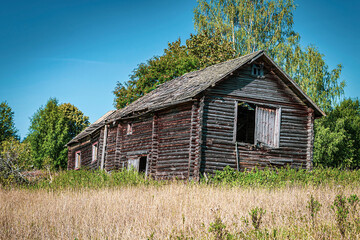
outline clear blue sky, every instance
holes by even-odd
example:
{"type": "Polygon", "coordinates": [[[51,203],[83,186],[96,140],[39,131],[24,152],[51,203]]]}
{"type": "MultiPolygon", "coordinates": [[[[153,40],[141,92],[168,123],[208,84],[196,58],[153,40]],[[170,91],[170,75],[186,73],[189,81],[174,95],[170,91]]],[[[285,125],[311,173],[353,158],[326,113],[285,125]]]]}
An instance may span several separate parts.
{"type": "MultiPolygon", "coordinates": [[[[174,41],[180,37],[184,40],[188,38],[190,33],[194,33],[193,22],[193,9],[196,4],[195,0],[130,1],[92,0],[32,0],[2,0],[0,10],[0,102],[6,100],[15,112],[15,123],[22,138],[28,134],[29,119],[40,106],[45,105],[49,97],[56,97],[61,103],[68,102],[75,105],[88,116],[92,122],[113,108],[113,90],[117,81],[123,82],[127,80],[130,73],[140,63],[145,61],[155,55],[161,55],[168,42],[174,41]]],[[[295,21],[294,28],[302,36],[302,45],[315,44],[324,55],[331,69],[341,62],[344,66],[342,77],[347,82],[346,97],[360,97],[360,82],[357,77],[359,68],[359,56],[360,22],[357,14],[360,9],[360,1],[310,0],[298,0],[294,17],[295,21]]]]}

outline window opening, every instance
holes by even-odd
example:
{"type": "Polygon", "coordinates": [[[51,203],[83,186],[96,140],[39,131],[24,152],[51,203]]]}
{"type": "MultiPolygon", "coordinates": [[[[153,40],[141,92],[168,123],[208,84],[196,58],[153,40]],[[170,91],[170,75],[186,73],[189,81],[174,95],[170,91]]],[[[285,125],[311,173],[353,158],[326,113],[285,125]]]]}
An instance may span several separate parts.
{"type": "Polygon", "coordinates": [[[281,113],[281,108],[275,108],[259,106],[252,104],[244,102],[237,103],[237,118],[235,122],[236,124],[236,141],[245,143],[254,144],[258,145],[259,144],[272,147],[279,147],[280,135],[281,113]]]}
{"type": "Polygon", "coordinates": [[[76,169],[80,168],[81,164],[81,152],[79,151],[75,153],[75,169],[76,169]]]}
{"type": "Polygon", "coordinates": [[[256,106],[252,104],[242,102],[238,104],[237,119],[237,130],[236,141],[241,142],[247,143],[254,144],[255,121],[255,112],[256,106]]]}
{"type": "Polygon", "coordinates": [[[98,152],[98,142],[97,142],[93,144],[92,147],[92,160],[93,162],[97,160],[98,152]]]}
{"type": "Polygon", "coordinates": [[[264,74],[263,70],[263,66],[258,64],[253,64],[252,67],[252,75],[259,77],[262,77],[264,74]]]}
{"type": "Polygon", "coordinates": [[[132,123],[128,123],[127,126],[127,135],[131,135],[132,133],[132,123]]]}

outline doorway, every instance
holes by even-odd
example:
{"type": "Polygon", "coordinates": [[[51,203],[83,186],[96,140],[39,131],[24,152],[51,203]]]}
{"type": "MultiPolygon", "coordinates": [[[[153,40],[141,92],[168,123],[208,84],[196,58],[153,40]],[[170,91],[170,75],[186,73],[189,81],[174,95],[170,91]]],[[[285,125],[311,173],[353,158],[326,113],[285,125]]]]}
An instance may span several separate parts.
{"type": "Polygon", "coordinates": [[[141,158],[140,156],[139,163],[139,167],[138,171],[141,172],[146,172],[147,160],[147,156],[142,156],[141,158]]]}
{"type": "Polygon", "coordinates": [[[147,167],[147,156],[141,156],[138,158],[133,158],[128,160],[128,169],[134,169],[136,171],[146,173],[147,167]]]}

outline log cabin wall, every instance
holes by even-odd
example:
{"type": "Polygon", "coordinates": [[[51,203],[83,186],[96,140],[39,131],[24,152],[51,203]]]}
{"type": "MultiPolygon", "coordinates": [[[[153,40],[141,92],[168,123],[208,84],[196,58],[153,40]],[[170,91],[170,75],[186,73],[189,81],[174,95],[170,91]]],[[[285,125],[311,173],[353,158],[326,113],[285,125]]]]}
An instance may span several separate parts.
{"type": "Polygon", "coordinates": [[[115,169],[116,145],[117,130],[117,126],[114,122],[114,124],[108,124],[109,127],[108,128],[106,148],[106,153],[104,161],[104,168],[107,172],[108,171],[115,169]]]}
{"type": "MultiPolygon", "coordinates": [[[[189,175],[189,165],[192,166],[191,176],[196,166],[196,153],[199,149],[196,150],[198,126],[198,107],[189,103],[184,105],[178,106],[149,115],[143,117],[125,121],[118,123],[108,123],[107,137],[105,157],[105,170],[109,171],[128,167],[128,161],[132,159],[137,159],[143,156],[148,156],[147,162],[149,174],[157,178],[173,178],[186,179],[189,175]],[[128,124],[131,124],[131,133],[128,132],[128,124]],[[192,142],[192,147],[190,150],[190,142],[192,142]]],[[[69,147],[69,154],[68,169],[73,169],[75,164],[75,153],[81,150],[81,167],[98,168],[100,165],[104,140],[104,126],[92,140],[84,140],[80,143],[69,147]],[[92,162],[92,144],[98,141],[98,153],[97,162],[92,162]]]]}
{"type": "Polygon", "coordinates": [[[115,144],[108,148],[108,153],[110,150],[113,154],[111,158],[106,158],[106,161],[111,161],[111,165],[112,165],[114,169],[128,168],[128,160],[133,159],[137,159],[143,156],[148,156],[151,150],[152,126],[153,117],[149,115],[144,117],[143,117],[121,122],[117,126],[117,128],[114,128],[112,136],[115,138],[111,141],[115,143],[115,144]],[[127,124],[131,124],[132,132],[127,132],[127,124]]]}
{"type": "Polygon", "coordinates": [[[203,118],[201,163],[200,170],[203,173],[214,173],[215,170],[221,170],[227,165],[233,168],[237,168],[238,163],[240,170],[256,167],[261,168],[275,166],[284,166],[289,164],[293,167],[310,167],[312,160],[313,116],[313,110],[308,108],[270,69],[268,65],[264,67],[264,76],[259,78],[252,75],[252,68],[250,64],[240,69],[227,79],[207,91],[205,97],[203,118]],[[248,102],[260,106],[267,106],[281,109],[280,132],[280,141],[278,147],[270,148],[261,147],[256,148],[248,144],[235,143],[234,139],[236,108],[237,102],[248,102]]]}
{"type": "MultiPolygon", "coordinates": [[[[188,178],[189,172],[189,156],[191,155],[190,140],[191,135],[195,138],[194,131],[191,131],[192,116],[195,117],[192,113],[192,103],[187,104],[175,107],[157,113],[157,125],[155,141],[155,147],[153,150],[156,155],[156,163],[153,163],[155,175],[156,178],[165,179],[174,178],[183,179],[188,178]]],[[[192,158],[192,162],[196,159],[192,158]]]]}
{"type": "Polygon", "coordinates": [[[97,157],[96,157],[93,162],[92,150],[93,144],[99,143],[100,133],[100,131],[97,131],[97,132],[78,143],[68,147],[68,170],[73,169],[75,169],[75,156],[76,152],[80,151],[81,153],[81,162],[80,167],[82,168],[95,169],[98,167],[98,162],[100,159],[100,151],[97,151],[97,157]]]}

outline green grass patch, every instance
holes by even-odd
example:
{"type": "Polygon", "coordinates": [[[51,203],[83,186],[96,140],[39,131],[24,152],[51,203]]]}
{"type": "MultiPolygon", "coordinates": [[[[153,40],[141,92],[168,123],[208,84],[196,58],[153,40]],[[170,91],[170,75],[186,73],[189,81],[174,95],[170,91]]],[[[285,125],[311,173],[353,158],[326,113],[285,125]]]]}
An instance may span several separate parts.
{"type": "Polygon", "coordinates": [[[304,169],[281,168],[260,170],[256,168],[249,171],[239,172],[227,166],[223,171],[218,171],[212,176],[206,178],[202,178],[202,181],[208,184],[233,186],[256,187],[274,187],[297,186],[323,186],[321,185],[334,186],[339,185],[346,186],[360,183],[360,170],[345,170],[337,168],[316,168],[311,171],[304,169]]]}
{"type": "MultiPolygon", "coordinates": [[[[230,186],[275,188],[293,186],[327,186],[331,187],[338,186],[348,186],[360,184],[360,170],[344,170],[336,168],[316,168],[311,171],[300,169],[285,168],[260,170],[256,168],[249,171],[239,172],[226,166],[223,171],[218,171],[212,176],[201,177],[200,184],[219,186],[219,185],[230,186]]],[[[15,181],[11,174],[5,178],[4,175],[0,176],[0,186],[5,187],[15,187],[35,189],[74,189],[89,188],[94,189],[140,185],[159,185],[166,184],[166,181],[157,181],[150,177],[146,178],[144,174],[133,171],[124,170],[120,171],[113,171],[109,173],[99,170],[67,170],[69,171],[49,172],[44,172],[40,177],[21,183],[15,181]]]]}

